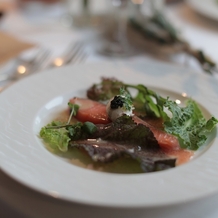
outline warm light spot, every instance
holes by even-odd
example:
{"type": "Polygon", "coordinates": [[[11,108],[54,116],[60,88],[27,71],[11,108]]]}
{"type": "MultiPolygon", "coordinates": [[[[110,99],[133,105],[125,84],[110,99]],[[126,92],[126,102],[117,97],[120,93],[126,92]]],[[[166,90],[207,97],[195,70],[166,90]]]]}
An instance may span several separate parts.
{"type": "Polygon", "coordinates": [[[49,191],[49,195],[50,195],[55,198],[58,198],[59,197],[59,193],[55,191],[49,191]]]}
{"type": "Polygon", "coordinates": [[[178,104],[181,104],[181,101],[177,99],[177,100],[174,101],[178,104]]]}
{"type": "Polygon", "coordinates": [[[184,97],[187,97],[187,93],[182,93],[183,98],[184,97]]]}
{"type": "Polygon", "coordinates": [[[54,65],[58,67],[62,66],[63,64],[63,59],[60,58],[56,58],[54,61],[54,65]]]}
{"type": "Polygon", "coordinates": [[[25,66],[21,65],[20,64],[17,68],[17,72],[20,74],[22,74],[26,73],[27,70],[25,66]]]}
{"type": "Polygon", "coordinates": [[[87,139],[87,141],[97,142],[96,141],[96,139],[87,139]]]}
{"type": "Polygon", "coordinates": [[[131,0],[133,4],[143,4],[144,0],[131,0]]]}

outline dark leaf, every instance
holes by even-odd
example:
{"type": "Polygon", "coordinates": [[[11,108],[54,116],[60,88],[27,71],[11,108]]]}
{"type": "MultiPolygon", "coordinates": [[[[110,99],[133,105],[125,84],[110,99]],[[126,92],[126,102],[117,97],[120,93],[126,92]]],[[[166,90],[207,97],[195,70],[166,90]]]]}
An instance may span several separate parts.
{"type": "Polygon", "coordinates": [[[85,149],[93,160],[93,161],[98,162],[109,162],[122,156],[127,155],[139,161],[144,172],[150,172],[160,170],[167,169],[175,166],[175,159],[170,158],[162,152],[153,134],[150,129],[143,125],[134,123],[131,117],[127,116],[122,116],[111,123],[106,125],[96,125],[97,129],[89,138],[82,140],[72,140],[70,143],[71,146],[81,147],[85,149]]]}
{"type": "Polygon", "coordinates": [[[143,147],[148,148],[154,149],[159,148],[159,145],[150,129],[144,125],[134,123],[134,122],[131,117],[125,115],[121,117],[120,117],[113,122],[106,125],[96,125],[98,129],[93,136],[93,138],[100,138],[105,140],[114,141],[119,143],[128,144],[136,144],[143,147]]]}
{"type": "Polygon", "coordinates": [[[91,87],[88,89],[87,93],[87,97],[90,99],[97,101],[105,101],[110,99],[115,96],[120,94],[120,88],[123,87],[123,83],[113,78],[102,78],[102,80],[100,84],[95,84],[91,87]]]}
{"type": "Polygon", "coordinates": [[[127,155],[136,160],[140,162],[141,167],[144,172],[151,172],[163,170],[175,167],[175,163],[176,159],[175,158],[171,158],[166,155],[159,149],[148,149],[142,146],[135,145],[121,144],[113,142],[97,139],[91,139],[93,140],[86,139],[88,140],[70,141],[71,146],[75,146],[76,147],[85,149],[93,161],[105,163],[110,162],[122,156],[127,155]]]}

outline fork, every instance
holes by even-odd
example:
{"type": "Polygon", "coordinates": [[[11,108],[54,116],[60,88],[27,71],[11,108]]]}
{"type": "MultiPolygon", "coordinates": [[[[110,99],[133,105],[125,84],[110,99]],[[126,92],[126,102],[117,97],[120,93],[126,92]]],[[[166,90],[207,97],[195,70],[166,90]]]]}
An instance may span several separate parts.
{"type": "MultiPolygon", "coordinates": [[[[0,74],[0,82],[10,81],[11,82],[18,80],[28,75],[33,73],[39,69],[40,69],[49,55],[51,53],[47,50],[43,50],[45,52],[41,51],[29,61],[22,60],[21,58],[17,58],[18,63],[16,71],[12,73],[14,74],[5,74],[7,73],[0,74]]],[[[87,59],[87,55],[84,51],[83,46],[84,45],[80,42],[76,43],[72,43],[65,52],[62,57],[59,57],[55,58],[49,66],[45,66],[45,70],[47,68],[56,67],[60,67],[67,64],[72,63],[74,64],[83,62],[87,59]]],[[[6,86],[0,86],[0,92],[4,90],[8,85],[6,86]]]]}
{"type": "Polygon", "coordinates": [[[50,53],[50,51],[46,49],[40,49],[36,54],[34,57],[29,60],[24,60],[23,58],[19,57],[16,58],[15,63],[16,61],[16,66],[11,72],[7,72],[0,74],[0,82],[10,81],[14,81],[18,80],[35,72],[40,69],[43,65],[45,61],[48,57],[50,53]]]}
{"type": "Polygon", "coordinates": [[[84,52],[83,45],[81,42],[76,42],[78,43],[72,43],[67,50],[63,55],[62,57],[58,57],[53,60],[50,66],[51,67],[60,67],[64,65],[66,65],[70,63],[74,63],[73,64],[82,62],[86,60],[87,56],[88,55],[84,52]]]}

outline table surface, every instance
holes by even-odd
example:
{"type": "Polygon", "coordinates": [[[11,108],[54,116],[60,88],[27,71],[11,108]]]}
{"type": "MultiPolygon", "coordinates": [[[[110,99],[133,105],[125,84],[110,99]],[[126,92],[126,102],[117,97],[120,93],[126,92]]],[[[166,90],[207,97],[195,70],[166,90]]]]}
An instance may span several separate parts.
{"type": "MultiPolygon", "coordinates": [[[[66,202],[55,198],[50,197],[28,188],[16,181],[0,170],[0,217],[47,217],[75,217],[79,218],[86,217],[124,217],[126,218],[131,217],[140,218],[144,217],[181,218],[185,217],[200,218],[218,218],[218,193],[193,202],[184,202],[183,204],[165,207],[132,210],[128,209],[117,209],[88,206],[70,202],[66,202]]],[[[9,10],[0,24],[0,30],[27,42],[42,46],[51,49],[53,57],[62,53],[71,42],[75,42],[79,40],[86,42],[85,47],[88,57],[85,63],[90,63],[106,61],[129,61],[140,62],[146,59],[150,59],[155,60],[155,57],[145,53],[141,53],[135,56],[122,59],[113,59],[100,55],[96,50],[96,42],[99,32],[88,29],[75,28],[71,28],[61,25],[60,19],[54,19],[52,16],[58,17],[63,11],[54,6],[53,9],[55,13],[51,15],[52,19],[48,18],[46,23],[38,20],[32,15],[26,14],[14,7],[9,10]]],[[[181,31],[184,38],[186,38],[192,46],[203,50],[218,63],[218,51],[217,47],[218,43],[218,21],[209,19],[197,13],[185,3],[170,4],[164,9],[167,15],[181,31]]],[[[180,65],[184,64],[184,55],[174,55],[167,61],[180,65]]],[[[188,62],[188,66],[199,73],[203,73],[200,67],[195,61],[190,59],[188,62]]],[[[96,7],[95,12],[106,9],[102,2],[105,1],[93,0],[94,3],[100,7],[100,9],[96,7]]]]}

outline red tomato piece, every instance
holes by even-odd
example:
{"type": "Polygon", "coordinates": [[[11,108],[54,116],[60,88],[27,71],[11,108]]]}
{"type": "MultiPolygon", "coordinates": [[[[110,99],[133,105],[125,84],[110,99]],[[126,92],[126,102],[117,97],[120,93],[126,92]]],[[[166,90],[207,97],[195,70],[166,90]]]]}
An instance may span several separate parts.
{"type": "Polygon", "coordinates": [[[77,98],[76,97],[69,100],[72,104],[76,104],[79,105],[79,109],[77,113],[76,118],[77,119],[81,122],[85,122],[87,121],[91,122],[95,124],[106,124],[110,122],[111,122],[108,117],[107,114],[106,109],[106,105],[103,104],[89,99],[77,98]]]}
{"type": "Polygon", "coordinates": [[[178,139],[174,136],[170,134],[169,134],[162,130],[153,126],[145,121],[136,116],[134,116],[133,119],[136,123],[140,123],[148,127],[153,132],[154,136],[158,142],[161,148],[165,149],[169,149],[178,150],[180,149],[180,147],[178,139]]]}
{"type": "Polygon", "coordinates": [[[164,153],[166,153],[168,155],[177,159],[176,161],[176,165],[180,165],[188,162],[194,155],[194,151],[187,150],[183,149],[176,150],[164,149],[164,153]]]}

